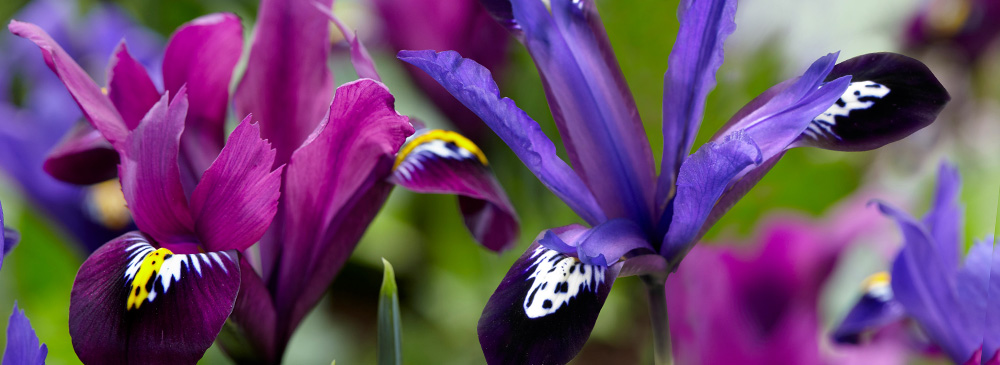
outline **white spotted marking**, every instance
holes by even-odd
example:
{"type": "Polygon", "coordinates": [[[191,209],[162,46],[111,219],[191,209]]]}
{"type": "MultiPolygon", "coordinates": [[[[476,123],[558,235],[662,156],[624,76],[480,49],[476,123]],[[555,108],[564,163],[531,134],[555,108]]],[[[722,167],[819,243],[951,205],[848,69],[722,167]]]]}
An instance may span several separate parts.
{"type": "Polygon", "coordinates": [[[806,132],[814,137],[821,135],[830,135],[838,137],[832,129],[836,124],[836,117],[847,117],[852,111],[859,110],[864,110],[872,107],[877,102],[872,99],[882,99],[892,91],[887,86],[871,81],[860,81],[858,82],[852,82],[844,93],[837,102],[813,120],[806,132]]]}
{"type": "Polygon", "coordinates": [[[527,316],[531,318],[539,318],[556,312],[584,290],[596,292],[599,285],[605,281],[605,267],[585,264],[573,257],[567,256],[557,251],[539,247],[531,255],[534,270],[527,280],[533,280],[524,300],[523,307],[527,316]]]}

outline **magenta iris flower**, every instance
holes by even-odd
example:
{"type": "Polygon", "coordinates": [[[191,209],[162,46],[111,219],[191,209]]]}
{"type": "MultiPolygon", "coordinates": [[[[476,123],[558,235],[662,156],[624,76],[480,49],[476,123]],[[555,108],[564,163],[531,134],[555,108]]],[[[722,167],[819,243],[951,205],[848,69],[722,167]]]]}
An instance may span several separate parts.
{"type": "MultiPolygon", "coordinates": [[[[0,166],[30,201],[57,224],[88,253],[98,248],[101,244],[134,228],[127,210],[121,200],[116,181],[83,187],[56,180],[41,168],[48,152],[59,143],[63,133],[68,132],[81,117],[79,109],[64,107],[74,103],[61,82],[42,62],[27,62],[37,57],[37,48],[29,43],[18,40],[11,34],[5,34],[0,37],[4,50],[0,60],[0,111],[0,166]],[[17,100],[10,91],[15,81],[27,88],[22,100],[17,100]]],[[[124,35],[130,39],[138,61],[148,66],[158,66],[162,42],[148,30],[137,25],[116,7],[106,4],[97,5],[84,17],[77,16],[73,2],[50,0],[37,0],[28,4],[14,17],[37,23],[63,45],[68,53],[83,61],[83,66],[93,70],[103,70],[106,56],[110,54],[124,35]],[[86,30],[87,36],[83,38],[81,30],[86,30]]]]}
{"type": "Polygon", "coordinates": [[[868,363],[872,364],[901,363],[905,354],[897,343],[884,343],[863,349],[837,347],[835,352],[821,334],[820,296],[845,252],[880,224],[876,212],[865,208],[864,202],[853,199],[825,221],[812,221],[796,216],[779,216],[768,219],[761,229],[759,238],[748,245],[730,246],[716,245],[695,247],[665,283],[675,361],[679,364],[791,364],[868,363]]]}
{"type": "Polygon", "coordinates": [[[665,78],[663,113],[664,152],[659,176],[655,175],[654,160],[635,104],[620,71],[593,2],[585,0],[553,0],[548,4],[535,0],[484,0],[485,7],[529,50],[542,77],[551,110],[573,167],[557,156],[555,147],[537,124],[508,98],[502,98],[487,69],[452,52],[400,51],[399,58],[424,70],[479,116],[506,143],[543,184],[571,207],[590,227],[575,224],[544,231],[512,267],[485,307],[477,332],[488,363],[565,363],[574,357],[586,341],[616,277],[641,273],[649,288],[658,358],[665,362],[666,334],[663,281],[676,267],[702,234],[773,166],[788,148],[807,146],[849,151],[873,149],[904,137],[932,122],[950,97],[924,64],[904,56],[886,53],[868,54],[835,65],[836,53],[819,58],[802,76],[780,83],[746,105],[705,145],[689,156],[704,111],[706,94],[715,86],[714,74],[723,61],[723,41],[735,28],[736,0],[695,0],[682,2],[679,13],[680,29],[665,78]]]}
{"type": "Polygon", "coordinates": [[[903,246],[892,264],[890,272],[878,275],[866,285],[866,291],[833,334],[836,341],[844,343],[860,343],[865,335],[908,318],[913,320],[932,343],[936,345],[953,361],[960,364],[1000,364],[1000,301],[993,299],[1000,295],[1000,281],[995,277],[1000,271],[1000,256],[995,255],[992,239],[976,242],[961,260],[961,246],[962,208],[958,200],[961,182],[957,168],[947,163],[942,163],[938,176],[938,184],[931,208],[921,221],[887,204],[879,202],[878,206],[882,213],[896,222],[903,235],[903,246]]]}

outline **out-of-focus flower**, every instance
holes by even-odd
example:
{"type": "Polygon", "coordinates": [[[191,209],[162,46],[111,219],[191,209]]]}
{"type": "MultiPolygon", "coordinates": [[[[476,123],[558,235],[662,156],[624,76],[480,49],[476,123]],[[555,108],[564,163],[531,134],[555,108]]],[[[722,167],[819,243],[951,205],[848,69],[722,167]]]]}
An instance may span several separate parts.
{"type": "Polygon", "coordinates": [[[836,354],[823,351],[825,342],[821,332],[822,323],[819,312],[820,295],[834,269],[839,265],[841,255],[879,223],[874,210],[864,208],[864,203],[852,199],[830,219],[818,223],[796,216],[776,217],[762,227],[760,238],[751,246],[736,247],[716,245],[695,247],[673,275],[668,278],[666,288],[673,346],[678,364],[774,364],[778,363],[811,364],[843,363],[849,358],[865,357],[869,364],[901,364],[905,354],[900,347],[890,344],[862,353],[840,352],[836,354]]]}
{"type": "Polygon", "coordinates": [[[544,231],[513,266],[490,299],[479,322],[480,341],[488,363],[564,363],[573,358],[587,340],[616,276],[644,274],[653,306],[662,307],[663,282],[701,235],[767,172],[789,148],[807,146],[849,151],[873,149],[904,137],[932,122],[950,97],[929,70],[917,60],[886,53],[864,55],[835,65],[835,53],[818,59],[801,77],[778,84],[741,109],[712,140],[688,156],[701,121],[706,95],[715,85],[715,72],[722,63],[724,39],[735,30],[736,0],[684,1],[679,8],[680,29],[666,75],[663,111],[664,151],[660,177],[655,176],[654,161],[637,109],[622,75],[592,0],[553,0],[547,4],[536,0],[484,0],[485,7],[527,47],[540,71],[550,105],[573,168],[557,156],[555,147],[536,123],[507,98],[502,98],[487,69],[455,52],[401,51],[398,57],[424,70],[485,121],[525,164],[552,191],[592,227],[575,224],[544,231]]]}
{"type": "MultiPolygon", "coordinates": [[[[509,35],[504,28],[492,20],[491,16],[477,0],[373,0],[385,27],[384,33],[393,51],[416,49],[452,50],[479,63],[496,75],[500,74],[505,63],[509,35]]],[[[416,84],[447,118],[464,134],[476,140],[485,136],[488,132],[478,117],[427,74],[408,64],[406,70],[416,84]]]]}
{"type": "MultiPolygon", "coordinates": [[[[89,124],[79,124],[51,151],[44,165],[45,170],[58,179],[79,184],[92,184],[116,177],[119,157],[114,149],[138,123],[161,95],[147,71],[130,53],[123,41],[116,47],[108,68],[107,87],[101,88],[60,45],[36,25],[12,20],[8,28],[15,34],[31,40],[41,49],[45,62],[63,83],[82,111],[89,124]]],[[[191,98],[180,155],[182,180],[185,190],[190,193],[198,179],[221,149],[225,136],[225,117],[229,96],[229,83],[243,46],[240,19],[232,14],[212,14],[194,20],[181,26],[171,37],[164,51],[162,69],[165,92],[177,95],[180,88],[185,85],[191,98]]]]}
{"type": "Polygon", "coordinates": [[[974,63],[994,44],[1000,34],[1000,3],[994,0],[931,0],[909,21],[905,34],[904,40],[907,47],[918,49],[930,47],[942,47],[955,53],[965,62],[974,63]]]}
{"type": "MultiPolygon", "coordinates": [[[[39,341],[23,310],[20,310],[15,302],[13,311],[9,319],[7,330],[7,342],[1,364],[25,364],[44,365],[47,354],[47,347],[43,343],[39,348],[39,341]]],[[[0,235],[0,268],[4,258],[17,243],[18,237],[17,232],[7,229],[5,225],[0,235]]],[[[3,212],[0,208],[0,226],[3,226],[3,212]]]]}
{"type": "MultiPolygon", "coordinates": [[[[108,240],[131,229],[131,220],[115,181],[107,181],[92,187],[81,187],[55,180],[42,169],[45,156],[59,141],[62,134],[70,130],[81,117],[79,109],[64,107],[74,103],[60,81],[40,63],[28,61],[38,56],[36,48],[25,42],[15,40],[7,33],[0,38],[5,50],[0,57],[3,71],[0,75],[0,149],[0,166],[33,203],[60,225],[89,253],[108,240]]],[[[103,4],[94,7],[87,16],[76,19],[73,1],[37,0],[27,5],[15,17],[37,23],[65,46],[68,53],[81,60],[84,66],[92,70],[103,67],[104,61],[94,62],[110,54],[123,36],[128,37],[137,52],[137,60],[149,66],[158,67],[159,40],[145,29],[133,24],[131,20],[115,7],[103,4]]]]}
{"type": "Polygon", "coordinates": [[[1000,301],[989,299],[1000,294],[1000,280],[990,276],[1000,273],[1000,256],[995,256],[991,239],[978,242],[971,247],[964,260],[960,260],[961,244],[962,208],[958,201],[961,181],[957,169],[943,162],[938,173],[938,185],[930,211],[921,221],[885,203],[878,202],[880,211],[897,223],[903,235],[903,246],[893,263],[890,272],[877,274],[865,284],[865,292],[833,334],[835,340],[844,343],[858,343],[868,334],[905,319],[912,319],[931,342],[941,349],[953,362],[961,364],[1000,364],[1000,301]]]}

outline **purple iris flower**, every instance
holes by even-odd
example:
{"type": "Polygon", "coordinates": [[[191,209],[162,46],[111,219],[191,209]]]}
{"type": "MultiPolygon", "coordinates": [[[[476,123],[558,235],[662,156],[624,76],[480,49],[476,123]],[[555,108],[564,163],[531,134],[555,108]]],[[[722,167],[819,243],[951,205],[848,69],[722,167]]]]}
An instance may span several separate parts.
{"type": "Polygon", "coordinates": [[[735,28],[736,0],[683,0],[679,11],[680,29],[665,78],[663,114],[664,150],[659,177],[655,175],[654,160],[636,107],[613,54],[594,3],[587,0],[553,0],[547,4],[536,0],[484,0],[485,7],[529,50],[542,77],[551,110],[573,167],[557,157],[555,146],[534,121],[508,98],[503,98],[486,68],[453,52],[401,51],[399,58],[424,70],[479,116],[506,143],[543,184],[570,206],[590,227],[576,224],[543,231],[513,266],[488,302],[479,323],[479,338],[488,363],[566,363],[576,355],[586,341],[616,277],[641,274],[650,292],[657,362],[666,362],[669,356],[663,283],[703,233],[766,173],[790,147],[808,146],[849,151],[873,149],[904,137],[932,122],[950,97],[924,64],[904,56],[886,53],[863,55],[835,65],[836,53],[821,57],[801,76],[776,85],[745,106],[706,144],[688,156],[702,117],[706,95],[715,85],[714,74],[723,61],[723,41],[735,28]]]}
{"type": "Polygon", "coordinates": [[[1000,2],[989,0],[933,0],[925,3],[921,10],[910,19],[904,34],[904,41],[906,46],[913,49],[922,49],[935,46],[945,46],[948,51],[960,57],[962,61],[973,64],[994,45],[1000,34],[1000,22],[995,21],[1000,15],[1000,2]]]}
{"type": "Polygon", "coordinates": [[[262,134],[276,149],[275,165],[286,164],[276,219],[260,243],[259,255],[243,261],[241,292],[232,316],[235,336],[220,343],[231,356],[242,361],[279,362],[292,335],[307,313],[317,304],[396,184],[423,193],[459,194],[459,205],[471,234],[488,249],[499,251],[510,247],[518,233],[518,222],[510,203],[490,171],[484,153],[465,137],[453,132],[434,130],[415,133],[407,118],[394,111],[394,98],[378,78],[375,68],[357,37],[350,37],[354,67],[363,78],[335,88],[327,65],[329,50],[329,23],[332,19],[347,35],[354,35],[329,13],[329,2],[263,0],[260,9],[246,73],[237,88],[234,98],[237,114],[252,113],[260,122],[262,134]]]}
{"type": "MultiPolygon", "coordinates": [[[[7,330],[7,342],[2,359],[1,364],[28,364],[43,365],[47,354],[47,347],[43,343],[39,348],[39,340],[23,311],[18,308],[15,301],[13,312],[9,318],[7,330]]],[[[17,233],[4,227],[0,234],[0,268],[2,268],[3,259],[17,243],[19,237],[17,233]]],[[[3,226],[3,212],[0,208],[0,226],[3,226]]]]}
{"type": "Polygon", "coordinates": [[[861,343],[866,334],[908,318],[913,320],[932,343],[936,345],[953,361],[960,364],[1000,364],[1000,301],[992,299],[1000,294],[1000,281],[995,277],[1000,271],[1000,257],[994,253],[992,238],[975,243],[961,261],[961,246],[962,208],[958,200],[961,181],[957,168],[947,163],[942,163],[938,175],[938,184],[930,210],[923,219],[919,220],[885,203],[877,202],[882,213],[896,222],[903,235],[903,246],[896,257],[889,272],[878,274],[866,283],[865,292],[833,334],[835,340],[842,343],[861,343]]]}
{"type": "MultiPolygon", "coordinates": [[[[494,21],[491,16],[477,0],[375,0],[374,4],[384,25],[384,34],[391,48],[396,51],[411,49],[440,49],[453,50],[489,69],[494,75],[498,75],[505,65],[508,37],[506,30],[494,21]],[[412,16],[418,11],[421,16],[412,16]]],[[[488,132],[479,118],[429,76],[412,65],[406,65],[405,69],[416,85],[461,132],[475,140],[480,140],[488,132]]]]}
{"type": "MultiPolygon", "coordinates": [[[[58,181],[41,169],[45,156],[60,140],[61,134],[69,130],[81,117],[79,110],[65,107],[74,103],[62,84],[41,62],[27,62],[28,57],[37,57],[37,50],[26,42],[16,41],[7,33],[0,41],[5,46],[0,62],[4,71],[0,79],[0,120],[4,121],[0,126],[0,165],[30,200],[62,227],[87,252],[91,252],[105,242],[133,228],[115,181],[106,182],[90,187],[82,187],[58,181]],[[23,98],[15,102],[15,96],[10,93],[15,83],[26,88],[23,98]]],[[[84,65],[93,70],[105,65],[89,61],[109,55],[123,35],[133,39],[138,51],[137,59],[151,67],[159,63],[155,60],[160,41],[147,30],[136,25],[117,8],[104,4],[94,7],[87,16],[77,18],[73,2],[50,0],[38,0],[28,4],[15,18],[36,22],[66,47],[67,52],[80,59],[87,60],[84,65]]]]}
{"type": "Polygon", "coordinates": [[[671,323],[672,342],[678,364],[824,364],[833,363],[902,364],[905,352],[899,343],[884,341],[870,348],[830,348],[821,335],[822,323],[819,311],[820,295],[845,251],[860,241],[859,237],[870,234],[880,223],[876,212],[865,208],[863,201],[852,199],[825,221],[813,221],[797,216],[780,216],[771,218],[762,226],[759,238],[749,245],[729,246],[718,245],[696,246],[666,283],[666,295],[671,323]]]}

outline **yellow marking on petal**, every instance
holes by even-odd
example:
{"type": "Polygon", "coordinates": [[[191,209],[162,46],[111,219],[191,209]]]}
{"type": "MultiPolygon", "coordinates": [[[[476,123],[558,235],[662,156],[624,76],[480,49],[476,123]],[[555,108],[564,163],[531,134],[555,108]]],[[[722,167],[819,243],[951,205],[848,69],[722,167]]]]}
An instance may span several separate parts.
{"type": "Polygon", "coordinates": [[[873,289],[885,287],[889,286],[891,278],[889,272],[883,271],[874,274],[865,279],[862,285],[864,291],[867,292],[871,291],[873,289]]]}
{"type": "Polygon", "coordinates": [[[127,302],[127,310],[137,309],[145,302],[154,286],[157,277],[163,262],[174,254],[169,250],[164,248],[160,248],[146,255],[141,264],[137,272],[133,278],[127,302]]]}
{"type": "Polygon", "coordinates": [[[413,150],[421,145],[434,140],[441,140],[445,142],[452,143],[463,149],[467,150],[475,155],[480,162],[484,165],[489,165],[485,155],[479,147],[469,139],[458,133],[451,131],[435,129],[436,130],[430,130],[425,133],[413,138],[410,142],[403,146],[402,150],[398,153],[393,169],[395,170],[409,155],[413,150]]]}
{"type": "Polygon", "coordinates": [[[93,219],[108,228],[114,230],[119,230],[125,228],[132,220],[131,215],[126,205],[126,202],[119,183],[118,179],[112,179],[94,185],[90,187],[85,200],[88,211],[93,219]]]}
{"type": "Polygon", "coordinates": [[[105,95],[108,95],[108,91],[107,87],[101,87],[101,93],[105,95]]]}

